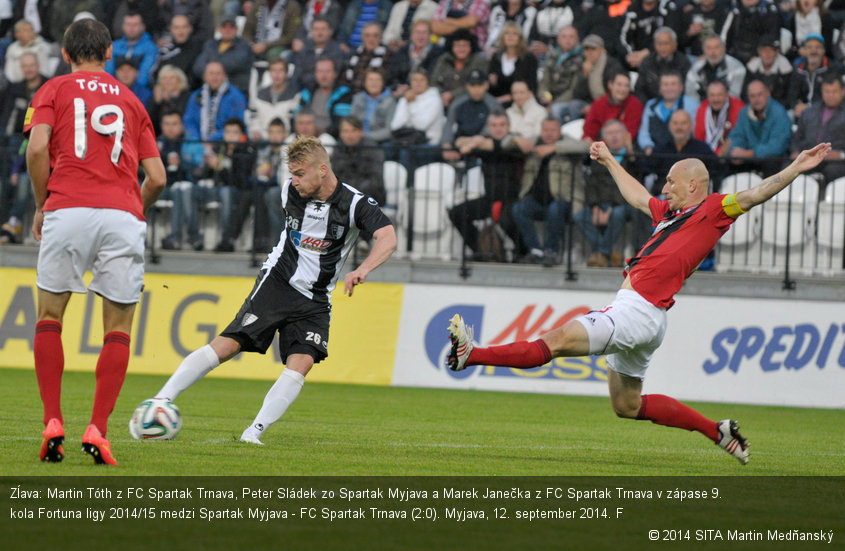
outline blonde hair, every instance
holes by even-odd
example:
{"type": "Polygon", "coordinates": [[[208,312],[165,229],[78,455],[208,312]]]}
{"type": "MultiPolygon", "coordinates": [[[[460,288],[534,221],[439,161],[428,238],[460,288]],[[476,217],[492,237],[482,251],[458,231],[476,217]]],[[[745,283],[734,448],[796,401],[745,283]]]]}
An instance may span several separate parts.
{"type": "Polygon", "coordinates": [[[328,155],[325,149],[317,137],[308,137],[300,135],[296,137],[292,143],[288,146],[287,153],[287,159],[288,165],[310,162],[315,164],[328,163],[328,155]]]}
{"type": "Polygon", "coordinates": [[[508,32],[513,32],[519,36],[519,41],[516,47],[518,56],[523,56],[528,50],[525,38],[522,32],[521,27],[512,21],[507,21],[503,27],[498,43],[498,50],[503,53],[506,49],[504,41],[504,35],[508,32]]]}
{"type": "Polygon", "coordinates": [[[157,76],[157,83],[160,84],[162,76],[169,73],[170,74],[175,75],[180,84],[180,90],[184,90],[188,89],[188,80],[186,74],[179,68],[173,65],[168,64],[161,67],[157,76]]]}

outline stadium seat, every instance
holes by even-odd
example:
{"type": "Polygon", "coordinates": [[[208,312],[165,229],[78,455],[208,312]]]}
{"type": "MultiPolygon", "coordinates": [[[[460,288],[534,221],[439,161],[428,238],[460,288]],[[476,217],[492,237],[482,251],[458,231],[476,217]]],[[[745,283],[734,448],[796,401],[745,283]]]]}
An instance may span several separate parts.
{"type": "Polygon", "coordinates": [[[817,233],[817,241],[820,247],[820,266],[842,268],[842,254],[845,247],[845,176],[830,182],[827,186],[824,199],[819,205],[817,233]]]}
{"type": "Polygon", "coordinates": [[[793,247],[802,245],[813,235],[818,207],[818,198],[819,190],[818,181],[811,175],[800,175],[792,184],[784,189],[770,200],[763,204],[761,224],[763,243],[778,247],[793,247]]]}
{"type": "Polygon", "coordinates": [[[561,130],[562,136],[568,136],[580,140],[583,135],[584,118],[572,120],[562,125],[561,130]]]}
{"type": "Polygon", "coordinates": [[[407,196],[400,200],[397,216],[397,224],[402,226],[406,231],[410,231],[413,239],[411,255],[416,258],[422,257],[448,259],[450,255],[450,225],[446,211],[454,202],[456,175],[455,169],[451,165],[437,162],[421,166],[414,170],[413,187],[408,189],[407,196]]]}
{"type": "MultiPolygon", "coordinates": [[[[755,210],[751,211],[739,217],[721,239],[716,260],[718,270],[743,269],[759,265],[759,244],[757,240],[759,233],[759,212],[755,210]]],[[[720,192],[724,194],[731,194],[748,189],[758,184],[762,179],[758,174],[751,172],[732,174],[725,178],[721,185],[720,192]]]]}
{"type": "Polygon", "coordinates": [[[793,38],[792,32],[788,29],[781,27],[780,30],[780,37],[779,35],[781,53],[785,55],[789,52],[792,46],[793,38]]]}
{"type": "Polygon", "coordinates": [[[399,162],[388,160],[383,163],[383,178],[385,190],[385,203],[383,206],[385,213],[392,218],[395,218],[397,212],[405,190],[407,186],[407,181],[408,175],[406,167],[399,162]]]}

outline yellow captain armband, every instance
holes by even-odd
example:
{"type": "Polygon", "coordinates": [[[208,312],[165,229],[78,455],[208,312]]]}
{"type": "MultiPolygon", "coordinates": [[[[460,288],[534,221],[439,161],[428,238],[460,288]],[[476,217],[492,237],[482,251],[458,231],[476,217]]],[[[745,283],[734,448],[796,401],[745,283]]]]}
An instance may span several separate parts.
{"type": "Polygon", "coordinates": [[[25,114],[24,125],[28,125],[31,123],[34,110],[32,107],[28,107],[28,108],[25,114]]]}
{"type": "Polygon", "coordinates": [[[736,193],[724,196],[722,202],[722,206],[725,214],[733,218],[736,218],[745,212],[736,201],[736,193]]]}

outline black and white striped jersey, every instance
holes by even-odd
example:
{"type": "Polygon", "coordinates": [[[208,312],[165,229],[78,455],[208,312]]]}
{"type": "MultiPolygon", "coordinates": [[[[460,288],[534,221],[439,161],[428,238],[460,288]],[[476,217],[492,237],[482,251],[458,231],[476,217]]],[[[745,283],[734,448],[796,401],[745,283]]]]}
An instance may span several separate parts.
{"type": "Polygon", "coordinates": [[[377,230],[392,223],[381,210],[375,200],[352,187],[339,181],[335,192],[324,202],[302,198],[288,179],[281,187],[282,208],[285,215],[286,224],[279,241],[263,265],[263,269],[274,270],[295,289],[308,298],[316,301],[327,302],[346,259],[356,242],[360,232],[370,236],[377,230]]]}

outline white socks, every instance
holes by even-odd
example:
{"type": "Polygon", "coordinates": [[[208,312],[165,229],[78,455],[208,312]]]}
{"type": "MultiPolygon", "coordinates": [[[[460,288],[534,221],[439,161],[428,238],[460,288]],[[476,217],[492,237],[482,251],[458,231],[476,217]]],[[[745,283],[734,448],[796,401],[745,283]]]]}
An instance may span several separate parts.
{"type": "Polygon", "coordinates": [[[219,359],[216,353],[210,345],[206,345],[188,355],[182,362],[176,371],[170,378],[156,396],[173,401],[185,390],[203,377],[220,364],[219,359]]]}
{"type": "Polygon", "coordinates": [[[275,421],[282,417],[288,408],[297,398],[304,384],[305,378],[302,374],[290,369],[285,369],[266,395],[262,407],[252,423],[243,433],[240,440],[261,445],[259,438],[275,421]]]}

